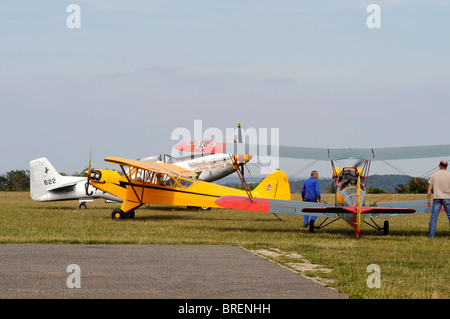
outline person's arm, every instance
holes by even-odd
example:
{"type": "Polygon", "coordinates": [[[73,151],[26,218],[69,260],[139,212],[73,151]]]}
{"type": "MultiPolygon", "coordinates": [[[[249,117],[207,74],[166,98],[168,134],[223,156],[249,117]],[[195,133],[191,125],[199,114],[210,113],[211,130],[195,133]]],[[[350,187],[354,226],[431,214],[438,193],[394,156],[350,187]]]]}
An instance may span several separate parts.
{"type": "Polygon", "coordinates": [[[431,200],[432,188],[432,184],[429,184],[427,194],[427,206],[429,206],[430,208],[431,204],[431,200]]]}
{"type": "Polygon", "coordinates": [[[321,203],[321,195],[320,190],[319,183],[320,182],[316,181],[315,188],[315,193],[319,203],[320,201],[321,203]]]}

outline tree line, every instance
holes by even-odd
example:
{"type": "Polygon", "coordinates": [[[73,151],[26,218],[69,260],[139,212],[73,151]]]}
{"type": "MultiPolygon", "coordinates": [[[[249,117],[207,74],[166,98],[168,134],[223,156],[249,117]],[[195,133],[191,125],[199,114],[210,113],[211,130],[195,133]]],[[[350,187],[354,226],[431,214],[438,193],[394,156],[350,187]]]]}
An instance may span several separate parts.
{"type": "MultiPolygon", "coordinates": [[[[7,172],[3,175],[0,175],[0,191],[30,191],[30,170],[13,170],[7,172]]],[[[71,176],[76,176],[87,177],[88,166],[80,172],[74,172],[71,176]]],[[[60,172],[59,174],[63,176],[67,176],[67,174],[60,172]]]]}
{"type": "Polygon", "coordinates": [[[9,171],[4,175],[0,176],[0,191],[30,191],[30,174],[29,170],[12,170],[14,171],[9,171]]]}

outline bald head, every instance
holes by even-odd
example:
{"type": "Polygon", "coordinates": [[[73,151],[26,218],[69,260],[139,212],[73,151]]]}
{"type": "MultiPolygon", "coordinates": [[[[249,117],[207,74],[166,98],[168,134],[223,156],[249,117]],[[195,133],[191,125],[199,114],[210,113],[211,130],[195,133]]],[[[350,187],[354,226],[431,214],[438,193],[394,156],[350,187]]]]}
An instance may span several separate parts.
{"type": "Polygon", "coordinates": [[[439,164],[440,168],[443,169],[447,169],[447,167],[448,163],[446,161],[442,160],[439,164]]]}

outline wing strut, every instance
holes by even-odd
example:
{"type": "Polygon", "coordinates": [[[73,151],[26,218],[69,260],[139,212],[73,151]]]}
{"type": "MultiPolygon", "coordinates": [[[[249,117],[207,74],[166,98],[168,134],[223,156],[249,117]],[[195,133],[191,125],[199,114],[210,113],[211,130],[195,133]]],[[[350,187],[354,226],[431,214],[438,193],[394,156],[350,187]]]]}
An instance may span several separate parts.
{"type": "MultiPolygon", "coordinates": [[[[136,198],[140,201],[138,202],[142,204],[143,200],[142,202],[143,196],[140,199],[132,183],[124,169],[123,165],[120,165],[121,168],[126,178],[134,193],[136,197],[136,198]]],[[[143,195],[143,191],[142,194],[143,195]]]]}
{"type": "Polygon", "coordinates": [[[356,204],[357,210],[356,212],[357,216],[356,225],[356,233],[358,239],[359,237],[359,236],[361,228],[361,201],[360,190],[361,188],[360,175],[358,175],[357,186],[356,204]]]}

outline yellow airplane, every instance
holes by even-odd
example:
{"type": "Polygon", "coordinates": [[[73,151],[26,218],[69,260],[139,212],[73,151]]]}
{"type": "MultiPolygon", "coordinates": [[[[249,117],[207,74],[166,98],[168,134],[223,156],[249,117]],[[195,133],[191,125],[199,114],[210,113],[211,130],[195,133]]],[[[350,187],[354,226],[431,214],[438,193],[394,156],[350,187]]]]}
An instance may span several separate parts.
{"type": "MultiPolygon", "coordinates": [[[[167,163],[145,162],[115,157],[109,157],[104,159],[107,162],[118,164],[121,168],[123,175],[116,171],[103,169],[92,169],[89,163],[88,182],[94,187],[123,199],[122,208],[113,210],[112,219],[134,218],[136,209],[144,204],[152,204],[209,207],[221,207],[214,202],[220,197],[229,195],[262,198],[290,200],[291,196],[289,184],[286,174],[280,170],[275,170],[264,179],[251,193],[243,180],[245,191],[220,185],[201,181],[195,179],[196,173],[178,166],[167,163]]],[[[238,162],[234,160],[234,165],[239,166],[238,162]]]]}

